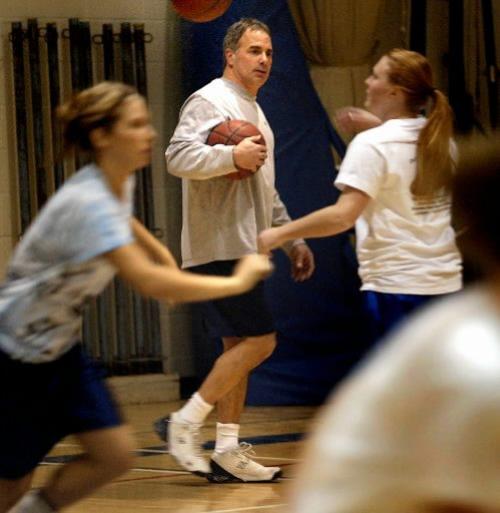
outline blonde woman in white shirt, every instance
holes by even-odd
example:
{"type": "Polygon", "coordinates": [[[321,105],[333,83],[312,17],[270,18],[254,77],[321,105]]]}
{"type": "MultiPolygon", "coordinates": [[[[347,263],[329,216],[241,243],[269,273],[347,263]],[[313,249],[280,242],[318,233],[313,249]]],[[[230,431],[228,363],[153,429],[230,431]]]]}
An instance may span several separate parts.
{"type": "Polygon", "coordinates": [[[377,340],[416,307],[437,296],[455,292],[462,287],[460,255],[455,243],[455,235],[451,222],[451,198],[447,184],[453,172],[452,113],[446,96],[434,87],[431,68],[425,57],[413,51],[394,49],[379,60],[366,80],[366,108],[370,115],[354,111],[346,115],[359,114],[358,125],[373,126],[353,138],[334,184],[343,192],[336,203],[283,226],[263,230],[259,237],[260,250],[267,253],[290,239],[333,236],[355,226],[359,269],[367,317],[373,340],[377,340]],[[421,113],[429,105],[428,117],[423,117],[421,113]]]}

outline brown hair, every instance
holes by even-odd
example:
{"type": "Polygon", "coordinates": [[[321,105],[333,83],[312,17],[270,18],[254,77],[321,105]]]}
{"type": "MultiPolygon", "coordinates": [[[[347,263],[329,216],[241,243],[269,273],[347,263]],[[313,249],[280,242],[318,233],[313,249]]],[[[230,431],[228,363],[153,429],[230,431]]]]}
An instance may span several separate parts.
{"type": "Polygon", "coordinates": [[[227,49],[230,49],[236,52],[241,38],[247,29],[254,30],[259,30],[264,32],[271,36],[271,32],[267,24],[253,18],[243,18],[233,24],[228,28],[223,41],[223,57],[224,67],[226,64],[226,58],[225,54],[227,49]]]}
{"type": "Polygon", "coordinates": [[[445,95],[434,87],[431,67],[427,59],[422,55],[416,52],[403,49],[393,49],[387,55],[389,62],[389,70],[388,77],[390,82],[398,86],[405,92],[407,100],[407,108],[417,114],[424,108],[427,102],[431,100],[430,111],[427,122],[420,133],[417,145],[417,173],[411,187],[412,193],[420,197],[432,196],[442,189],[448,189],[453,169],[453,162],[450,152],[450,144],[453,131],[453,116],[451,108],[445,95]]]}
{"type": "Polygon", "coordinates": [[[131,96],[139,94],[134,87],[118,82],[111,82],[105,81],[75,94],[70,100],[58,107],[56,114],[62,125],[64,145],[66,150],[76,148],[88,152],[92,152],[93,148],[89,137],[92,130],[101,127],[110,130],[116,122],[120,114],[120,108],[125,100],[131,96]]]}

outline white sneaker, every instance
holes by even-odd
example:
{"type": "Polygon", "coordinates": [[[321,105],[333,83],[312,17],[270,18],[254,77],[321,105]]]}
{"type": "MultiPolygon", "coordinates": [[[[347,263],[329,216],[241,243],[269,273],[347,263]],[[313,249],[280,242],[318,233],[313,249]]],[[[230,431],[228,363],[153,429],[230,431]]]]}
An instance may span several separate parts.
{"type": "Polygon", "coordinates": [[[281,477],[283,471],[278,467],[266,467],[254,461],[249,457],[255,455],[251,445],[243,441],[238,447],[229,450],[222,453],[213,453],[210,461],[211,473],[206,476],[209,481],[217,483],[238,482],[269,482],[281,477]]]}
{"type": "Polygon", "coordinates": [[[211,472],[210,466],[207,460],[201,455],[201,445],[199,441],[199,432],[201,425],[176,421],[175,413],[171,416],[162,418],[155,422],[154,427],[157,433],[167,444],[167,449],[177,462],[185,469],[197,475],[204,477],[211,472]]]}

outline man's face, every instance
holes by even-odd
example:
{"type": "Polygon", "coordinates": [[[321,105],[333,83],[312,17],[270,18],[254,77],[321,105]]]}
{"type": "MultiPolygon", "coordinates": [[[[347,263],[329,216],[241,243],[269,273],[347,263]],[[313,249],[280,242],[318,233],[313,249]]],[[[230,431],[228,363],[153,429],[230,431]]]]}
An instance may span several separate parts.
{"type": "Polygon", "coordinates": [[[229,71],[229,78],[245,88],[251,95],[256,95],[258,91],[265,83],[269,76],[272,64],[272,44],[269,36],[265,31],[248,29],[241,36],[236,52],[230,49],[226,50],[226,55],[227,67],[229,71]]]}

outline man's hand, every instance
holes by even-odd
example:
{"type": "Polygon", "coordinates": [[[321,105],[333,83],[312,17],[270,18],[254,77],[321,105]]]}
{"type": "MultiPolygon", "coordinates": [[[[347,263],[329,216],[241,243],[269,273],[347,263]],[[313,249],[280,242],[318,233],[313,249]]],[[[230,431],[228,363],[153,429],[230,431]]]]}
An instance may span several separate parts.
{"type": "MultiPolygon", "coordinates": [[[[295,281],[300,282],[310,278],[315,269],[314,256],[310,249],[306,243],[301,243],[293,246],[289,254],[289,258],[291,263],[291,271],[292,277],[295,281]]],[[[280,234],[283,227],[274,227],[262,231],[258,236],[257,242],[259,254],[270,255],[272,250],[282,246],[286,239],[281,238],[280,234]]]]}
{"type": "Polygon", "coordinates": [[[233,153],[233,159],[234,163],[237,167],[255,172],[260,168],[267,158],[267,150],[265,144],[261,144],[262,137],[259,134],[254,136],[251,136],[244,139],[234,146],[233,153]]]}
{"type": "Polygon", "coordinates": [[[293,246],[289,255],[292,269],[291,270],[292,278],[298,283],[310,278],[315,269],[314,256],[307,244],[301,243],[293,246]]]}

